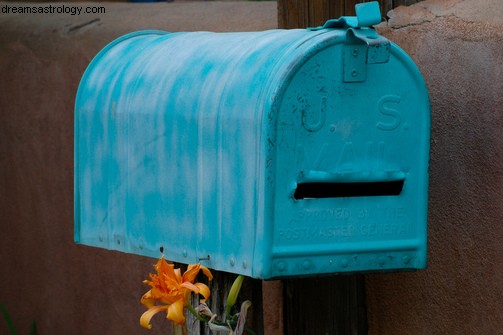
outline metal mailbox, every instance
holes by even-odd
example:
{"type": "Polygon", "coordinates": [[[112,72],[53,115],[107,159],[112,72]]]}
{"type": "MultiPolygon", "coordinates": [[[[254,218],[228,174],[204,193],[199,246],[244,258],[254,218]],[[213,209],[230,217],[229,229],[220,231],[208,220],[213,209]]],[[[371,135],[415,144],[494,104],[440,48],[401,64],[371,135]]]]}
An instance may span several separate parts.
{"type": "Polygon", "coordinates": [[[368,26],[380,22],[379,8],[372,3],[357,7],[357,16],[331,20],[320,28],[237,33],[140,31],[121,37],[104,48],[91,63],[83,76],[77,94],[75,110],[75,241],[87,245],[156,257],[162,245],[168,259],[183,263],[201,262],[210,268],[264,279],[327,273],[425,268],[426,264],[427,210],[430,116],[427,90],[418,69],[405,52],[368,26]]]}

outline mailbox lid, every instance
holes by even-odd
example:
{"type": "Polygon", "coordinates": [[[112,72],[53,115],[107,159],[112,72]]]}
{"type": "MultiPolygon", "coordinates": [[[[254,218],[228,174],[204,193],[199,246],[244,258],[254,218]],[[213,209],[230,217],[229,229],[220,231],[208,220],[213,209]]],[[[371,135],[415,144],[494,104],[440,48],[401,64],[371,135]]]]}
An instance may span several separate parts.
{"type": "Polygon", "coordinates": [[[154,257],[159,255],[159,247],[163,246],[169,259],[185,263],[201,262],[215,269],[262,277],[270,256],[273,192],[267,171],[273,170],[272,157],[276,131],[274,107],[280,99],[291,71],[310,54],[345,36],[345,31],[274,30],[263,32],[241,33],[167,33],[155,31],[140,32],[127,35],[113,42],[97,55],[86,71],[79,86],[75,108],[75,240],[83,244],[154,257]]]}

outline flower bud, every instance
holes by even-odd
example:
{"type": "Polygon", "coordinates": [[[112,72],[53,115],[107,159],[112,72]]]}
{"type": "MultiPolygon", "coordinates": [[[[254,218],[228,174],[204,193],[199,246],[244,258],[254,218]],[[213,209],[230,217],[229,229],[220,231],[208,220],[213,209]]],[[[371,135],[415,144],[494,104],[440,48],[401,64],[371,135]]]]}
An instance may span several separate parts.
{"type": "Polygon", "coordinates": [[[226,309],[226,314],[230,316],[230,311],[231,309],[235,304],[242,285],[244,279],[244,275],[239,275],[235,280],[233,284],[232,285],[227,298],[226,309]]]}

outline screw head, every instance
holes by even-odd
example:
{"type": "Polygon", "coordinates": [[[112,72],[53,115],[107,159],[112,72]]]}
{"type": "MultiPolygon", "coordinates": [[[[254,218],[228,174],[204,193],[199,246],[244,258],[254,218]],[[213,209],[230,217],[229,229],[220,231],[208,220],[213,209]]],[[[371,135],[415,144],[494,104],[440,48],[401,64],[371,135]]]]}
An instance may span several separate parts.
{"type": "Polygon", "coordinates": [[[340,266],[343,268],[347,268],[349,266],[349,262],[347,258],[343,258],[340,262],[340,266]]]}

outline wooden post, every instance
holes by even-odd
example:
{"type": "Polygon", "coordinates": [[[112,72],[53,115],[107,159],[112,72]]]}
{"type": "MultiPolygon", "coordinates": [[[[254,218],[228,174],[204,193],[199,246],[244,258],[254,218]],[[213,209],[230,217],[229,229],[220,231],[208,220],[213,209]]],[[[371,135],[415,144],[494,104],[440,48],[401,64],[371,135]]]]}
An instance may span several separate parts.
{"type": "MultiPolygon", "coordinates": [[[[278,0],[278,27],[284,29],[314,27],[323,25],[326,20],[333,19],[343,16],[348,16],[355,15],[354,5],[358,3],[373,1],[371,0],[278,0]]],[[[393,8],[403,5],[410,5],[418,2],[421,0],[378,0],[381,8],[382,16],[386,17],[387,12],[393,8]]]]}
{"type": "Polygon", "coordinates": [[[364,275],[338,275],[331,276],[288,280],[284,281],[285,291],[285,334],[296,335],[316,334],[321,335],[354,335],[367,334],[368,330],[366,314],[364,275]]]}
{"type": "MultiPolygon", "coordinates": [[[[368,329],[366,315],[365,287],[363,275],[340,275],[336,276],[285,280],[283,283],[285,295],[284,306],[284,333],[290,335],[323,334],[367,334],[368,329]]],[[[355,16],[355,4],[363,2],[368,2],[372,0],[278,0],[278,27],[285,29],[313,27],[323,25],[327,20],[345,16],[355,16]]],[[[379,0],[382,15],[384,18],[390,9],[403,5],[410,5],[421,0],[379,0]]]]}

